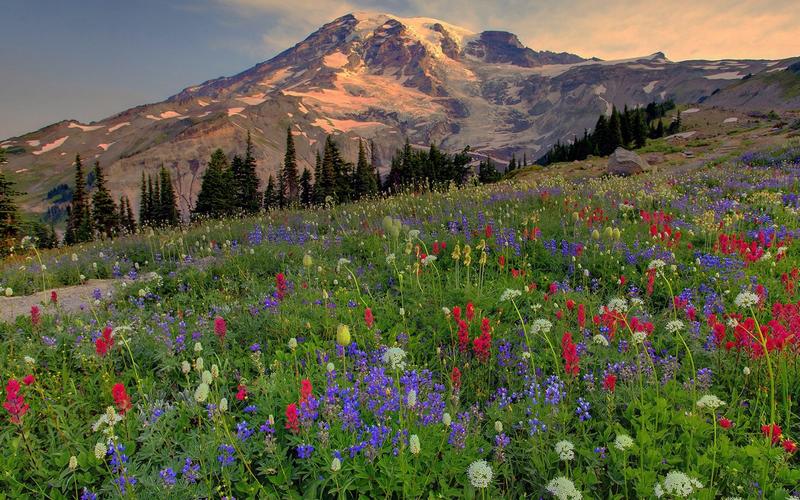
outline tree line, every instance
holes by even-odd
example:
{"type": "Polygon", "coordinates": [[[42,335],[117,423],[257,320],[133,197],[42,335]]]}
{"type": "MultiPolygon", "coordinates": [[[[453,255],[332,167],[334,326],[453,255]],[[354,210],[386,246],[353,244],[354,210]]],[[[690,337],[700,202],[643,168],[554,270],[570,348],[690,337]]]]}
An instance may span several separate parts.
{"type": "Polygon", "coordinates": [[[673,101],[669,100],[661,103],[651,102],[645,107],[638,107],[631,109],[626,105],[622,113],[614,106],[610,115],[600,114],[592,133],[585,129],[582,137],[575,137],[571,142],[565,143],[557,142],[536,162],[541,165],[547,165],[553,163],[583,160],[590,156],[608,156],[618,147],[629,149],[637,149],[645,146],[647,139],[655,139],[678,132],[681,127],[681,119],[679,111],[676,119],[665,128],[663,118],[675,105],[673,101]]]}

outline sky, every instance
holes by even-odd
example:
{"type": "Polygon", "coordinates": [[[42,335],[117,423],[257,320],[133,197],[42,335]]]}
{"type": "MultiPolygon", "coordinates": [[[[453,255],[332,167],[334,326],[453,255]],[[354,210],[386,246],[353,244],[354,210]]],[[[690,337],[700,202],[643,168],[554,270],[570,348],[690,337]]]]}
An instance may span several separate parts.
{"type": "Polygon", "coordinates": [[[21,134],[64,119],[97,120],[136,105],[163,100],[184,88],[220,76],[233,75],[271,57],[305,38],[322,24],[348,12],[365,10],[385,12],[408,17],[418,16],[433,17],[476,31],[499,29],[516,33],[524,44],[536,50],[564,51],[607,59],[627,58],[662,51],[672,60],[739,58],[776,59],[800,55],[800,0],[407,0],[3,0],[0,10],[0,139],[21,134]]]}

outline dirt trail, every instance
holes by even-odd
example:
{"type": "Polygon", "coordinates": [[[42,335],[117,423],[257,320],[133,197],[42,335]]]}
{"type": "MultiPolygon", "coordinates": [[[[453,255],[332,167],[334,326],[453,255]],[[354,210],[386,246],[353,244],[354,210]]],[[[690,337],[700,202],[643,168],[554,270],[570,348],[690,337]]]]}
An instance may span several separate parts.
{"type": "Polygon", "coordinates": [[[113,284],[121,280],[107,279],[92,279],[80,285],[58,288],[24,296],[6,297],[0,297],[0,321],[13,323],[19,315],[29,315],[32,306],[36,305],[40,306],[43,314],[47,314],[48,310],[53,311],[50,302],[51,292],[56,291],[58,298],[58,308],[70,312],[79,311],[82,305],[88,305],[94,300],[93,293],[98,288],[103,297],[113,288],[113,284]]]}

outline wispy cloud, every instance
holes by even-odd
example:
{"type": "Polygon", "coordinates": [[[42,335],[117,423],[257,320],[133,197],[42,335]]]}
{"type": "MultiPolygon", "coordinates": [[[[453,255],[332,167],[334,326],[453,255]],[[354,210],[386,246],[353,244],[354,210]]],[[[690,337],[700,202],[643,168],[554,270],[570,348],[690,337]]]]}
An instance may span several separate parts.
{"type": "Polygon", "coordinates": [[[486,29],[504,29],[518,34],[525,44],[533,48],[573,52],[583,55],[614,59],[646,54],[661,50],[674,60],[698,58],[776,58],[800,55],[797,27],[800,23],[800,1],[794,0],[608,0],[601,3],[594,0],[549,1],[509,0],[478,2],[467,0],[444,0],[433,2],[429,0],[335,0],[325,1],[303,0],[288,1],[266,0],[214,0],[244,16],[263,15],[267,23],[263,36],[264,50],[279,51],[295,43],[322,24],[348,12],[359,10],[380,10],[401,15],[434,17],[478,31],[486,29]]]}

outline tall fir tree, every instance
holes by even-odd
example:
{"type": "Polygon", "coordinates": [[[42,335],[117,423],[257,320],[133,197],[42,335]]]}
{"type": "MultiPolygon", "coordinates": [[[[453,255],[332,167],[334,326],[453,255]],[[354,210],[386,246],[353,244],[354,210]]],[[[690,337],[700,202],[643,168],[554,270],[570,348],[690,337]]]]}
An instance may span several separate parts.
{"type": "Polygon", "coordinates": [[[0,146],[0,251],[3,255],[12,247],[14,246],[20,231],[20,224],[18,210],[15,197],[21,195],[13,188],[14,183],[6,178],[4,173],[5,155],[5,150],[0,146]]]}
{"type": "Polygon", "coordinates": [[[251,135],[249,130],[247,134],[245,156],[243,158],[235,154],[231,164],[231,173],[233,184],[233,190],[235,194],[233,197],[233,207],[240,212],[246,214],[253,214],[259,211],[261,204],[261,194],[259,191],[259,186],[260,182],[256,172],[256,163],[251,135]]]}
{"type": "Polygon", "coordinates": [[[96,232],[102,237],[112,237],[116,233],[119,226],[119,220],[116,206],[106,186],[105,175],[98,160],[94,165],[94,180],[95,190],[92,197],[92,207],[93,225],[96,232]]]}
{"type": "Polygon", "coordinates": [[[287,206],[293,206],[297,204],[299,200],[299,181],[295,147],[291,127],[287,127],[286,149],[281,176],[285,192],[285,201],[287,206]]]}
{"type": "Polygon", "coordinates": [[[73,190],[73,197],[71,202],[65,235],[65,241],[68,245],[90,241],[92,237],[91,214],[87,198],[85,182],[82,164],[80,155],[76,155],[75,164],[75,186],[73,190]]]}
{"type": "Polygon", "coordinates": [[[136,233],[137,228],[136,223],[131,205],[129,198],[126,196],[124,197],[125,203],[125,212],[124,223],[127,230],[130,234],[136,233]]]}
{"type": "Polygon", "coordinates": [[[322,158],[320,154],[319,150],[317,150],[315,160],[314,180],[313,193],[313,203],[318,206],[324,202],[324,196],[322,196],[322,187],[321,180],[323,175],[322,172],[322,158]]]}
{"type": "Polygon", "coordinates": [[[382,182],[379,171],[378,167],[378,163],[377,150],[375,145],[374,140],[370,139],[370,168],[372,169],[375,179],[376,193],[382,191],[382,182]]]}
{"type": "Polygon", "coordinates": [[[342,160],[339,156],[338,149],[330,135],[326,139],[323,156],[321,164],[321,178],[315,183],[315,188],[318,192],[317,197],[318,203],[322,204],[327,203],[329,197],[336,202],[336,175],[338,167],[336,165],[342,160]]]}
{"type": "Polygon", "coordinates": [[[311,173],[308,168],[304,168],[300,178],[299,184],[300,194],[300,202],[302,206],[307,207],[311,206],[313,202],[313,188],[311,176],[311,173]]]}
{"type": "Polygon", "coordinates": [[[604,155],[608,155],[614,152],[619,146],[623,145],[623,141],[621,127],[621,120],[620,115],[617,109],[613,106],[611,116],[608,122],[608,136],[604,151],[605,151],[604,155]]]}
{"type": "Polygon", "coordinates": [[[230,213],[233,203],[231,186],[231,174],[228,159],[220,148],[213,152],[203,177],[201,189],[192,215],[203,216],[219,217],[230,213]]]}
{"type": "Polygon", "coordinates": [[[268,211],[276,208],[277,202],[277,196],[274,176],[270,174],[268,181],[267,186],[264,193],[263,200],[263,205],[264,209],[268,211]]]}
{"type": "Polygon", "coordinates": [[[377,192],[377,187],[374,172],[371,166],[367,161],[367,156],[363,141],[359,139],[359,145],[358,158],[354,177],[353,194],[354,199],[358,199],[364,197],[374,196],[377,192]]]}
{"type": "Polygon", "coordinates": [[[147,185],[147,180],[143,169],[141,177],[140,193],[139,208],[139,223],[141,227],[145,227],[150,223],[149,218],[148,194],[147,185]]]}
{"type": "Polygon", "coordinates": [[[177,200],[169,170],[162,166],[159,175],[160,191],[159,208],[159,219],[162,225],[173,226],[180,224],[180,218],[177,206],[177,200]]]}

